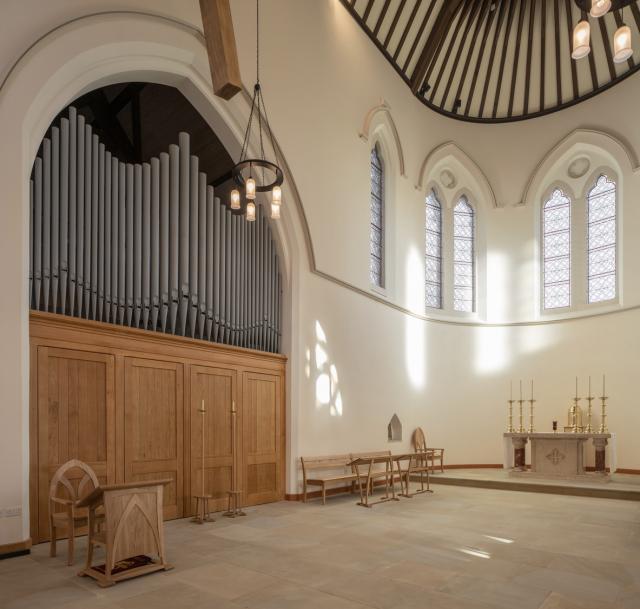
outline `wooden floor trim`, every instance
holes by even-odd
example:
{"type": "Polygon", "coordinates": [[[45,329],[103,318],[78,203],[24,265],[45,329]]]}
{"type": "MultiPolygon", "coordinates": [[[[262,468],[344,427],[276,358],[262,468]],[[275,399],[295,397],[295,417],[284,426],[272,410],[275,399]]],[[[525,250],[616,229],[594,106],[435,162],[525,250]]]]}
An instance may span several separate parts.
{"type": "Polygon", "coordinates": [[[26,539],[26,540],[9,544],[0,545],[0,560],[6,559],[29,554],[32,546],[32,542],[31,538],[26,539]]]}

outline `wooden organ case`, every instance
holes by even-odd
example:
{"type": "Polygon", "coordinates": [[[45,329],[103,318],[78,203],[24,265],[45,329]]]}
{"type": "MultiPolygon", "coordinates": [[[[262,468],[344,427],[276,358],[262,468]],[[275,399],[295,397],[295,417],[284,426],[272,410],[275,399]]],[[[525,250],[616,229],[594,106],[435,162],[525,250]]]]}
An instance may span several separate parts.
{"type": "Polygon", "coordinates": [[[164,519],[192,516],[195,507],[193,495],[201,494],[202,420],[197,411],[204,399],[206,406],[204,467],[206,492],[214,497],[213,510],[225,510],[228,490],[240,490],[242,505],[252,505],[284,499],[285,474],[285,356],[48,313],[32,312],[30,322],[31,357],[30,402],[30,490],[32,539],[37,542],[48,540],[48,493],[51,476],[61,464],[74,457],[92,466],[102,484],[119,484],[167,479],[163,495],[164,519]]]}

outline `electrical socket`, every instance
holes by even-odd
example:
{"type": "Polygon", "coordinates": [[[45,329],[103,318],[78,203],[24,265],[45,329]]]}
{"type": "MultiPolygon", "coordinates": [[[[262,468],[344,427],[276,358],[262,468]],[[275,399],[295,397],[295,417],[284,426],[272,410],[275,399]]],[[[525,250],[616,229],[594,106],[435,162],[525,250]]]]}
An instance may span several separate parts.
{"type": "Polygon", "coordinates": [[[17,517],[21,515],[22,511],[22,506],[16,506],[14,507],[8,507],[0,510],[0,517],[10,518],[11,517],[17,517]]]}

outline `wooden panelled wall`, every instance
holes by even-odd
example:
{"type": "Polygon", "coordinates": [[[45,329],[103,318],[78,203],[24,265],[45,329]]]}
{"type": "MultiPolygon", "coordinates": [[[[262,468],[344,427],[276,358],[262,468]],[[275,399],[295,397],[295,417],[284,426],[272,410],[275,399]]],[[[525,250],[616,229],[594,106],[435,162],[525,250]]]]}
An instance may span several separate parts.
{"type": "Polygon", "coordinates": [[[32,312],[30,320],[31,354],[30,397],[31,529],[34,542],[48,539],[48,499],[50,479],[57,468],[72,457],[90,463],[102,484],[169,478],[173,482],[165,489],[164,510],[166,519],[192,516],[194,508],[193,495],[202,493],[202,416],[197,410],[205,400],[204,459],[206,493],[215,496],[215,509],[226,508],[227,490],[243,490],[243,505],[251,505],[284,499],[285,474],[285,356],[249,350],[46,313],[32,312]]]}

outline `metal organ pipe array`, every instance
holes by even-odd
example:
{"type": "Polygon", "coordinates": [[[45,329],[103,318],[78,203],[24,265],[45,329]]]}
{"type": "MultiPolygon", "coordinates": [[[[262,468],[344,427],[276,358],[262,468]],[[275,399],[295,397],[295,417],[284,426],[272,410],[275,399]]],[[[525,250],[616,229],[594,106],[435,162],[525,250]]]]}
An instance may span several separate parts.
{"type": "Polygon", "coordinates": [[[68,118],[62,118],[43,141],[33,169],[30,185],[31,221],[30,300],[33,309],[278,353],[280,342],[281,279],[275,245],[266,215],[259,206],[255,223],[233,214],[214,194],[205,174],[199,171],[198,158],[190,154],[189,134],[179,133],[179,143],[145,164],[124,163],[108,152],[82,116],[70,106],[68,118]]]}

